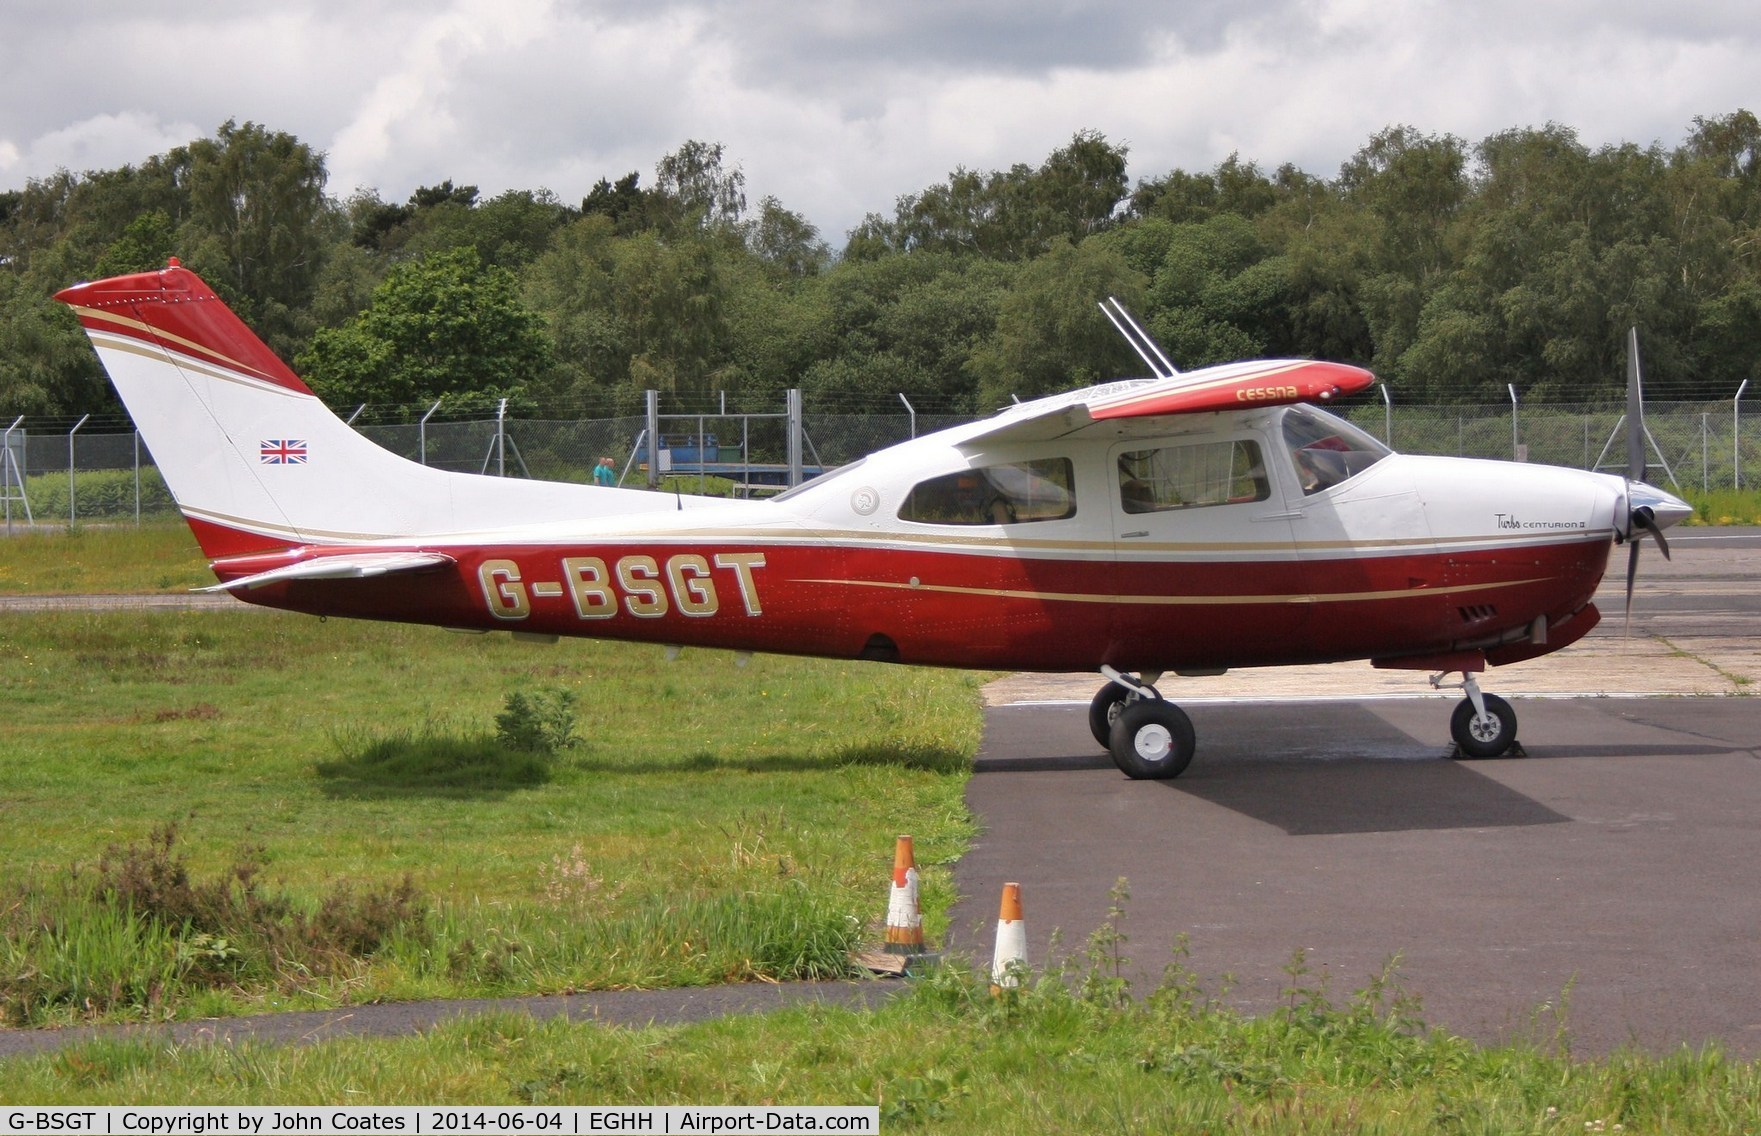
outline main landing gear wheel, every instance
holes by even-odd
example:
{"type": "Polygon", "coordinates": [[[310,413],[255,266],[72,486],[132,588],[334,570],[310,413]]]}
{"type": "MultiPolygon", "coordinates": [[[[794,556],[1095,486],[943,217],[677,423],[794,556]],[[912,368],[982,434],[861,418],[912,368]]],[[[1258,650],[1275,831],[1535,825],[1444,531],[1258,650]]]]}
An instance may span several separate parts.
{"type": "Polygon", "coordinates": [[[1115,763],[1126,776],[1133,779],[1166,779],[1178,776],[1190,764],[1195,748],[1195,734],[1188,716],[1175,705],[1160,698],[1129,701],[1119,711],[1111,726],[1108,748],[1115,763]]]}
{"type": "Polygon", "coordinates": [[[1456,708],[1451,717],[1451,732],[1462,757],[1476,759],[1497,757],[1508,751],[1516,741],[1517,722],[1514,711],[1505,700],[1496,695],[1481,694],[1485,713],[1477,712],[1472,698],[1464,699],[1456,708]]]}
{"type": "Polygon", "coordinates": [[[1097,693],[1091,702],[1088,718],[1089,727],[1096,742],[1104,748],[1110,748],[1112,727],[1125,705],[1146,699],[1160,700],[1159,694],[1153,686],[1142,684],[1142,688],[1148,695],[1128,688],[1118,682],[1108,682],[1097,693]]]}

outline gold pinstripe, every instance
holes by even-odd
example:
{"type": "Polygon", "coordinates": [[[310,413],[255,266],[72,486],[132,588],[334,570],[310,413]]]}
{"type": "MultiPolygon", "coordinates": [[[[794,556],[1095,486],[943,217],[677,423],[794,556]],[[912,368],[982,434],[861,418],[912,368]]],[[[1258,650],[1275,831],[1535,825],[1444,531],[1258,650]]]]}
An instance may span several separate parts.
{"type": "MultiPolygon", "coordinates": [[[[156,339],[172,342],[191,351],[196,352],[240,373],[253,375],[271,382],[276,381],[265,372],[236,360],[201,343],[182,337],[140,321],[106,309],[75,306],[74,311],[82,317],[104,322],[145,333],[156,339]]],[[[95,329],[87,329],[90,334],[96,334],[95,329]]]]}
{"type": "MultiPolygon", "coordinates": [[[[314,396],[288,388],[267,378],[259,377],[260,373],[248,373],[225,370],[199,360],[184,356],[174,366],[195,371],[211,379],[245,386],[254,391],[299,399],[308,399],[314,396]]],[[[91,330],[88,333],[96,346],[102,349],[133,355],[162,363],[166,362],[166,351],[127,336],[91,330]]]]}
{"type": "Polygon", "coordinates": [[[1439,588],[1385,590],[1349,593],[1318,594],[1218,595],[1182,596],[1154,595],[1115,595],[1096,593],[1068,593],[1010,589],[992,589],[955,586],[841,579],[806,579],[793,581],[799,583],[929,592],[990,598],[1030,599],[1039,601],[1125,605],[1175,606],[1261,605],[1284,604],[1292,605],[1334,603],[1462,594],[1546,582],[1546,577],[1439,588]]]}

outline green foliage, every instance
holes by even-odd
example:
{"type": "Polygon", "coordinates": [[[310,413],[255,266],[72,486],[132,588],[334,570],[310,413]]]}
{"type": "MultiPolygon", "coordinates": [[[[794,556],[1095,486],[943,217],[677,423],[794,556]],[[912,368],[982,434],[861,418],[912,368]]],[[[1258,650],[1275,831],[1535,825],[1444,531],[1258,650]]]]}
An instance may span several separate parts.
{"type": "Polygon", "coordinates": [[[1012,397],[1029,398],[1112,379],[1142,369],[1099,308],[1097,297],[1115,296],[1132,307],[1143,291],[1142,278],[1120,254],[1098,240],[1075,245],[1060,237],[1046,254],[1023,267],[1012,288],[999,306],[995,336],[972,365],[979,378],[978,403],[986,411],[1007,404],[1012,397]]]}
{"type": "MultiPolygon", "coordinates": [[[[72,515],[79,521],[134,519],[137,507],[137,479],[134,469],[76,471],[72,481],[76,504],[72,515]]],[[[63,473],[34,475],[26,480],[25,493],[35,518],[40,521],[66,520],[69,516],[69,477],[63,473]]],[[[175,513],[177,507],[155,466],[142,466],[138,482],[138,507],[142,517],[162,516],[175,513]]]]}
{"type": "Polygon", "coordinates": [[[496,716],[497,738],[507,747],[530,753],[552,754],[570,748],[577,743],[575,714],[576,692],[562,688],[543,688],[530,691],[516,690],[507,694],[503,710],[496,716]]]}
{"type": "Polygon", "coordinates": [[[517,396],[548,367],[553,350],[539,317],[520,303],[515,276],[508,269],[485,265],[474,248],[465,246],[395,268],[375,291],[370,307],[341,328],[321,330],[298,362],[316,393],[334,404],[382,403],[412,405],[451,395],[453,404],[517,396]]]}
{"type": "Polygon", "coordinates": [[[74,414],[114,410],[114,400],[74,320],[48,297],[76,279],[149,268],[180,255],[335,404],[427,405],[444,393],[456,409],[509,396],[629,412],[651,388],[687,410],[725,395],[773,404],[777,391],[799,385],[856,410],[906,395],[921,412],[964,412],[1142,370],[1094,307],[1116,291],[1184,368],[1252,355],[1324,357],[1371,365],[1405,402],[1501,402],[1510,383],[1530,402],[1618,398],[1625,328],[1640,326],[1651,398],[1725,400],[1744,379],[1761,381],[1761,161],[1761,127],[1749,109],[1694,120],[1679,146],[1584,145],[1566,125],[1504,130],[1475,143],[1401,124],[1378,131],[1330,179],[1233,155],[1210,170],[1151,172],[1129,190],[1126,147],[1085,129],[1043,159],[988,171],[962,168],[867,215],[836,257],[808,220],[768,195],[749,211],[745,175],[720,143],[691,140],[658,160],[651,189],[633,172],[597,181],[575,209],[545,190],[511,190],[484,201],[475,187],[443,180],[394,205],[367,191],[341,203],[323,196],[323,157],[284,133],[237,122],[134,167],[44,179],[0,196],[0,414],[74,414]]]}
{"type": "Polygon", "coordinates": [[[394,942],[422,943],[428,936],[429,907],[408,876],[394,883],[358,888],[345,879],[332,884],[310,911],[285,893],[267,891],[262,883],[263,851],[245,847],[225,870],[208,880],[194,877],[178,845],[178,826],[166,823],[141,842],[107,847],[91,875],[74,872],[53,880],[35,882],[0,907],[0,1015],[13,1024],[27,1024],[67,1012],[98,1017],[124,1013],[156,1015],[205,988],[300,984],[312,978],[347,974],[394,942]]]}
{"type": "Polygon", "coordinates": [[[1077,241],[1111,226],[1114,208],[1127,195],[1126,147],[1110,145],[1099,131],[1079,131],[1067,146],[1055,151],[1036,169],[1023,164],[987,174],[958,167],[945,183],[900,198],[891,224],[872,216],[864,225],[859,246],[863,260],[891,251],[930,250],[1009,261],[1028,260],[1045,252],[1059,240],[1077,241]]]}
{"type": "MultiPolygon", "coordinates": [[[[32,823],[1,828],[0,972],[20,1004],[0,1012],[35,1022],[223,1014],[379,1000],[671,985],[843,974],[846,953],[884,913],[886,871],[897,832],[917,834],[927,933],[944,934],[953,892],[949,867],[971,835],[960,794],[979,737],[975,675],[761,656],[735,668],[724,651],[692,651],[667,664],[653,646],[574,641],[554,645],[240,608],[233,611],[32,614],[0,624],[0,680],[8,706],[0,727],[0,794],[29,806],[32,823]],[[575,693],[577,744],[552,754],[515,750],[494,736],[509,691],[575,693]],[[131,903],[103,903],[90,892],[98,861],[131,903]],[[361,953],[372,927],[389,925],[378,949],[361,953]],[[406,917],[418,898],[428,914],[419,927],[406,917]],[[176,843],[163,839],[166,818],[176,818],[176,843]]],[[[14,537],[0,563],[0,587],[67,559],[121,591],[128,583],[97,565],[113,548],[135,557],[144,547],[132,527],[14,537]]],[[[194,544],[162,525],[157,548],[194,544]]]]}

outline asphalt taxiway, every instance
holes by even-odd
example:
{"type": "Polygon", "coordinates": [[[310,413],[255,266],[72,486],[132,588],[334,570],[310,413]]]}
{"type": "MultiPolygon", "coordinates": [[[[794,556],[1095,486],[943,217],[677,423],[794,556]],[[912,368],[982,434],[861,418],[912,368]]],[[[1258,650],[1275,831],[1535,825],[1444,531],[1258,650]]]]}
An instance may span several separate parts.
{"type": "Polygon", "coordinates": [[[1158,983],[1178,936],[1187,936],[1190,966],[1213,993],[1231,976],[1229,1002],[1259,1012],[1281,1002],[1293,952],[1304,952],[1310,986],[1324,979],[1335,1001],[1346,999],[1392,961],[1428,1024],[1484,1041],[1527,1039],[1590,1054],[1631,1044],[1653,1052],[1715,1042],[1734,1055],[1761,1056],[1761,700],[1761,568],[1761,532],[1707,530],[1677,534],[1668,565],[1646,548],[1630,631],[1624,618],[1624,558],[1598,598],[1605,624],[1569,651],[1483,675],[1483,686],[1512,700],[1526,757],[1471,762],[1451,761],[1447,719],[1455,697],[1430,694],[1421,675],[1345,664],[1163,682],[1162,691],[1189,711],[1200,742],[1192,767],[1173,782],[1128,782],[1088,735],[1085,711],[1094,676],[1016,676],[991,686],[986,735],[967,798],[986,830],[958,868],[952,946],[988,960],[1001,884],[1021,883],[1031,965],[1043,965],[1054,952],[1073,957],[1105,919],[1115,881],[1127,880],[1128,974],[1141,994],[1158,983]]]}

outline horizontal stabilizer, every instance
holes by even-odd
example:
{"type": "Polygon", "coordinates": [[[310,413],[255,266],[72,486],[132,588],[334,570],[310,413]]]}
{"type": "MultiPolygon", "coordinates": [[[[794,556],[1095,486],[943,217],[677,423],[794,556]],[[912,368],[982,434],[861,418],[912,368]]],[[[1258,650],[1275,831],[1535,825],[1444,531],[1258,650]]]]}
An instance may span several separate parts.
{"type": "MultiPolygon", "coordinates": [[[[273,583],[297,580],[322,580],[355,579],[410,572],[455,563],[453,557],[437,552],[380,552],[376,553],[346,553],[316,558],[244,576],[197,590],[201,592],[216,592],[258,588],[273,583]]],[[[224,562],[216,565],[217,570],[223,569],[224,562]]]]}

